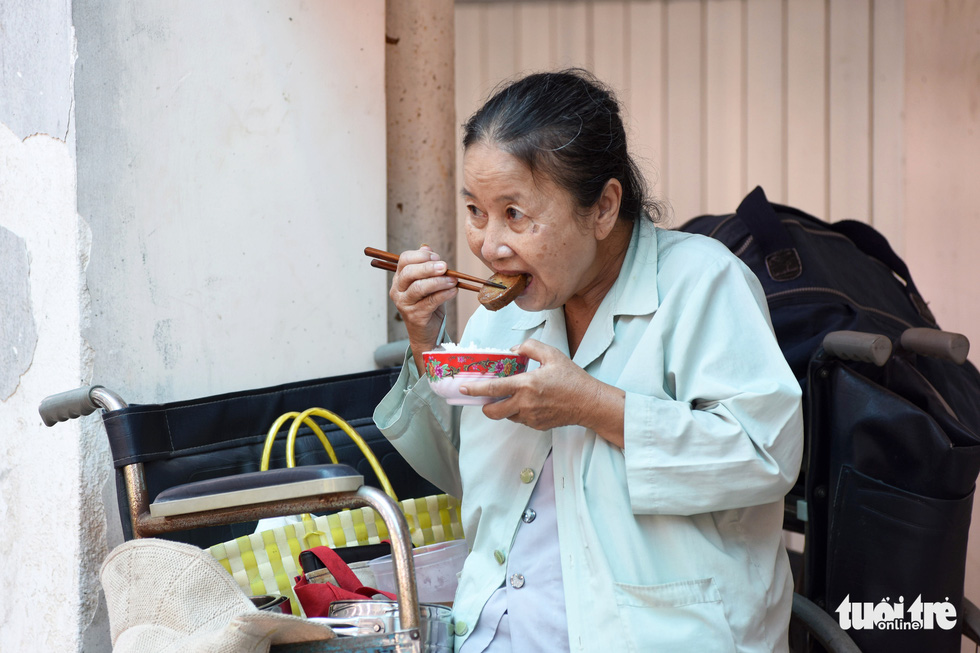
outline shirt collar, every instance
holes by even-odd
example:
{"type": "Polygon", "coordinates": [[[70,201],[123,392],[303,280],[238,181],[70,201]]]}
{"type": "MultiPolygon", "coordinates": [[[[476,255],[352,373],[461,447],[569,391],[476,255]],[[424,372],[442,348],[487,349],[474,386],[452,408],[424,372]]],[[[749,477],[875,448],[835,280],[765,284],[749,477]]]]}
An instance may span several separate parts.
{"type": "Polygon", "coordinates": [[[658,229],[654,223],[644,218],[635,223],[630,246],[616,282],[606,299],[611,300],[612,316],[625,315],[646,315],[655,312],[659,305],[659,299],[657,279],[658,263],[658,229]]]}
{"type": "MultiPolygon", "coordinates": [[[[592,322],[601,316],[615,317],[621,315],[644,315],[654,313],[660,304],[657,288],[658,240],[657,227],[648,219],[641,219],[635,223],[628,250],[616,281],[602,302],[592,322]]],[[[555,317],[563,317],[561,308],[535,312],[525,312],[514,304],[508,306],[518,314],[511,327],[515,330],[530,330],[555,317]]]]}

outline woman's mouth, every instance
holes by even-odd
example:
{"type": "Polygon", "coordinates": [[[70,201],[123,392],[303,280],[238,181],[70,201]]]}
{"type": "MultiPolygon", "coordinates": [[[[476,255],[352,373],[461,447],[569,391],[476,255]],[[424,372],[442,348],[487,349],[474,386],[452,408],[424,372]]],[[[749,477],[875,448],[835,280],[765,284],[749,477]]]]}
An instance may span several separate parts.
{"type": "Polygon", "coordinates": [[[529,273],[519,270],[494,270],[498,274],[509,276],[524,276],[526,280],[525,287],[521,294],[522,296],[527,293],[527,288],[533,283],[533,275],[529,273]]]}

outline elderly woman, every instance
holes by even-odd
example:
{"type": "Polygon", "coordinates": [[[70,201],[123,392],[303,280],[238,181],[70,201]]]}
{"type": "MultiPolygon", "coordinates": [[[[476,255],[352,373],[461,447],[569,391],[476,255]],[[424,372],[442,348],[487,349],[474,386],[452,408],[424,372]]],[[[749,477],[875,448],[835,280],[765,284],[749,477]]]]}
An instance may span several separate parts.
{"type": "Polygon", "coordinates": [[[802,448],[801,392],[774,338],[762,289],[753,274],[718,241],[657,228],[658,207],[644,196],[644,184],[628,151],[619,108],[612,94],[583,70],[529,75],[498,91],[465,125],[463,194],[467,207],[466,235],[470,249],[494,272],[529,275],[528,286],[516,302],[496,312],[477,309],[460,342],[519,351],[533,359],[526,374],[470,384],[463,392],[502,399],[482,407],[449,407],[420,377],[423,351],[434,348],[446,304],[458,291],[439,255],[427,248],[402,253],[390,294],[408,329],[411,349],[397,384],[374,413],[379,427],[417,471],[446,492],[461,497],[463,524],[471,552],[464,565],[454,605],[457,651],[786,651],[793,582],[781,538],[783,497],[797,478],[802,448]]]}

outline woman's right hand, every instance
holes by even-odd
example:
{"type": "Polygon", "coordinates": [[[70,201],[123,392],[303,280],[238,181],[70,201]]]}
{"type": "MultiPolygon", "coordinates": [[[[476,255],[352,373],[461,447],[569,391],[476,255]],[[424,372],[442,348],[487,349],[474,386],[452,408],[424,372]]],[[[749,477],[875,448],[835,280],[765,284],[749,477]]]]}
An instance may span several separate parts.
{"type": "Polygon", "coordinates": [[[409,250],[401,254],[389,294],[406,326],[415,362],[420,376],[425,368],[421,353],[435,348],[442,321],[445,315],[445,303],[457,294],[456,279],[446,276],[447,264],[427,246],[423,245],[419,250],[409,250]]]}

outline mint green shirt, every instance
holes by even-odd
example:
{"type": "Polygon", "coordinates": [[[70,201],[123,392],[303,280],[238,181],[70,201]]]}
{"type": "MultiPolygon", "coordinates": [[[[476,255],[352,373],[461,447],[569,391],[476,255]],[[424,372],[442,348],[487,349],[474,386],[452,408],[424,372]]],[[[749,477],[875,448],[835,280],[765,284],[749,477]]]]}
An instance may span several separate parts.
{"type": "MultiPolygon", "coordinates": [[[[574,651],[785,651],[793,588],[788,561],[781,539],[783,498],[798,477],[803,444],[800,389],[774,338],[763,291],[753,273],[720,243],[701,236],[663,230],[646,221],[637,224],[619,277],[599,307],[572,361],[594,377],[625,391],[625,448],[619,449],[582,426],[567,426],[544,431],[484,417],[480,407],[451,408],[418,376],[410,358],[394,388],[376,409],[375,421],[396,448],[420,474],[445,491],[460,497],[464,531],[472,549],[462,572],[454,606],[458,648],[478,618],[487,599],[505,581],[506,561],[523,512],[549,450],[553,457],[556,507],[570,648],[574,651]]],[[[479,308],[469,322],[460,342],[507,349],[532,337],[569,354],[562,309],[529,313],[512,304],[495,313],[479,308]]]]}

